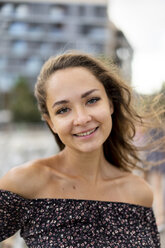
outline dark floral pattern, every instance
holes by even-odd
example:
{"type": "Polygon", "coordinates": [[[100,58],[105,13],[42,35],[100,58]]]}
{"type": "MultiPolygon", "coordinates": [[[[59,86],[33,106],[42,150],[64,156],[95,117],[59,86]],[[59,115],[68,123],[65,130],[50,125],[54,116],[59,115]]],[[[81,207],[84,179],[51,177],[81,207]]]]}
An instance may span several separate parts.
{"type": "Polygon", "coordinates": [[[111,202],[90,200],[68,199],[26,199],[14,193],[0,189],[0,241],[1,241],[13,235],[16,231],[21,230],[20,234],[25,241],[28,247],[33,248],[47,248],[51,247],[68,248],[76,248],[80,247],[91,248],[160,248],[160,240],[152,208],[149,208],[133,204],[118,202],[111,202]]]}

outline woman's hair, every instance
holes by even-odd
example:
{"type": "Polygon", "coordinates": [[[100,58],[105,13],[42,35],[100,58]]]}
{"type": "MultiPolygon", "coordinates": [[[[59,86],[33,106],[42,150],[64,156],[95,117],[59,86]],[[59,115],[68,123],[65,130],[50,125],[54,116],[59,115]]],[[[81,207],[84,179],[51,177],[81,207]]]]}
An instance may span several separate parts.
{"type": "MultiPolygon", "coordinates": [[[[111,132],[109,136],[103,145],[103,149],[106,160],[115,166],[124,170],[129,171],[135,168],[139,168],[137,165],[141,160],[138,155],[138,150],[133,141],[135,134],[135,123],[142,123],[142,118],[138,115],[133,106],[132,101],[132,97],[131,88],[125,83],[119,77],[115,71],[109,66],[105,66],[102,62],[95,58],[89,55],[82,53],[74,52],[70,52],[64,54],[49,58],[45,63],[42,68],[38,77],[37,82],[35,86],[35,95],[37,99],[38,103],[38,107],[40,111],[42,116],[45,114],[49,116],[49,114],[46,102],[47,96],[46,86],[47,82],[51,75],[55,73],[56,71],[74,67],[81,67],[85,68],[91,72],[103,85],[107,94],[108,98],[112,101],[114,107],[114,111],[112,115],[112,123],[113,123],[111,132]]],[[[62,142],[57,134],[53,133],[50,127],[49,127],[55,138],[60,150],[64,149],[65,146],[62,142]]]]}

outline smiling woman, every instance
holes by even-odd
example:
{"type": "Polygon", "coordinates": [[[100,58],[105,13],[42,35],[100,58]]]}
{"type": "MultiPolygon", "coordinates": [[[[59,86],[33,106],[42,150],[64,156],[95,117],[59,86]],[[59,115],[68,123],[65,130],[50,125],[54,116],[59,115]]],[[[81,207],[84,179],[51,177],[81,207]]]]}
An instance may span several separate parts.
{"type": "MultiPolygon", "coordinates": [[[[72,92],[75,85],[83,90],[84,83],[88,78],[88,82],[94,80],[103,88],[107,98],[112,103],[115,110],[113,114],[113,131],[110,138],[103,144],[105,157],[110,160],[110,162],[116,166],[124,168],[128,171],[128,166],[133,168],[136,166],[135,158],[138,162],[140,160],[136,155],[136,148],[132,144],[132,139],[135,133],[135,129],[134,122],[141,122],[141,118],[137,114],[130,103],[131,101],[131,89],[108,68],[105,67],[102,63],[82,54],[65,54],[62,56],[51,58],[46,62],[40,73],[36,87],[36,95],[39,108],[42,114],[43,119],[48,119],[51,114],[48,109],[46,99],[51,97],[47,91],[53,90],[53,84],[50,86],[50,81],[59,79],[58,82],[58,90],[63,94],[68,91],[72,92]],[[71,75],[77,70],[77,77],[76,79],[71,75]],[[61,76],[66,86],[60,84],[61,76]],[[70,76],[70,85],[67,81],[68,76],[70,76]],[[127,153],[128,151],[131,155],[128,159],[127,153]],[[81,78],[78,76],[80,71],[82,73],[81,78]],[[72,82],[74,79],[75,81],[74,86],[73,86],[72,82]],[[63,78],[64,72],[66,76],[63,78]],[[68,70],[72,68],[72,71],[68,70]],[[86,77],[82,74],[84,73],[86,77]]],[[[60,148],[62,149],[66,146],[61,140],[56,132],[53,133],[60,148]]],[[[69,111],[66,108],[61,111],[69,111]]],[[[48,122],[49,126],[52,123],[48,122]]],[[[104,107],[100,109],[103,111],[104,107]]]]}
{"type": "Polygon", "coordinates": [[[152,206],[153,197],[151,189],[143,179],[133,174],[132,170],[137,167],[136,162],[141,161],[137,154],[137,149],[133,143],[133,139],[135,135],[135,123],[141,123],[141,117],[137,114],[132,105],[130,88],[108,68],[104,66],[101,62],[86,54],[72,52],[52,57],[43,65],[36,84],[35,93],[43,120],[47,123],[59,146],[60,150],[58,154],[51,157],[36,160],[20,166],[8,172],[0,181],[0,241],[12,236],[17,230],[21,229],[21,235],[29,247],[101,247],[114,247],[118,248],[125,247],[141,247],[160,248],[160,242],[152,206]]]}
{"type": "Polygon", "coordinates": [[[49,114],[43,114],[43,116],[53,131],[59,138],[64,145],[65,143],[65,151],[71,148],[77,151],[90,152],[100,148],[109,135],[111,130],[111,115],[113,110],[113,106],[110,102],[103,86],[90,71],[82,67],[77,67],[73,68],[68,68],[64,70],[59,70],[50,77],[47,82],[47,106],[49,114]]]}

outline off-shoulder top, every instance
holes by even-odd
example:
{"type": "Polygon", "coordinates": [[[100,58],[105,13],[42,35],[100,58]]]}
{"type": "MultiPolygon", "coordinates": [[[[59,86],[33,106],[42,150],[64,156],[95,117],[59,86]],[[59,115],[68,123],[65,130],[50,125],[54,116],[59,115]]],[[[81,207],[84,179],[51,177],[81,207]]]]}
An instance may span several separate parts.
{"type": "Polygon", "coordinates": [[[52,199],[46,198],[42,199],[27,199],[9,191],[4,190],[0,190],[0,242],[11,236],[19,230],[28,247],[33,248],[47,248],[51,247],[64,248],[79,248],[77,247],[91,248],[160,248],[160,240],[152,208],[142,206],[128,203],[93,200],[71,199],[52,199]]]}

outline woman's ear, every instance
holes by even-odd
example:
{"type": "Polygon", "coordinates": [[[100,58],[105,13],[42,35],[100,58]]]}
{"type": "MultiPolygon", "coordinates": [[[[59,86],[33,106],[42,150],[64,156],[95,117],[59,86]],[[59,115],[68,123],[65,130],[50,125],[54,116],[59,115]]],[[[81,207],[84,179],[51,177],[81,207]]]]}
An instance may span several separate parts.
{"type": "Polygon", "coordinates": [[[56,130],[52,121],[49,115],[47,114],[43,114],[42,117],[43,121],[44,119],[55,134],[56,132],[56,130]]]}

